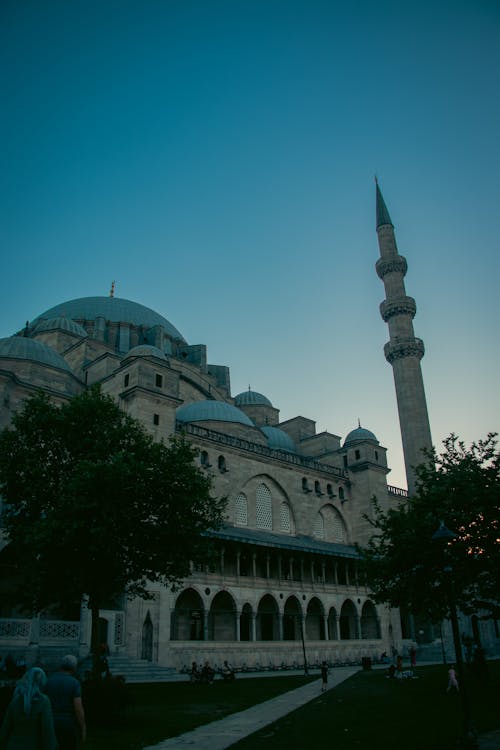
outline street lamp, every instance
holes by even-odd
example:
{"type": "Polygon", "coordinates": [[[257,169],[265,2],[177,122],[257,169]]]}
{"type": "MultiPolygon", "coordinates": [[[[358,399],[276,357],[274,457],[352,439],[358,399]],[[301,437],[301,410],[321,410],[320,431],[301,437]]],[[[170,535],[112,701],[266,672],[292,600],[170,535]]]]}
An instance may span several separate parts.
{"type": "MultiPolygon", "coordinates": [[[[450,613],[450,619],[452,627],[453,638],[461,701],[463,724],[463,733],[461,741],[461,746],[465,749],[476,750],[478,746],[476,734],[473,730],[466,684],[460,637],[458,619],[454,591],[453,571],[451,565],[447,564],[443,570],[444,572],[450,574],[448,594],[448,602],[450,613]]],[[[457,534],[446,527],[442,520],[439,527],[432,536],[433,541],[446,545],[457,538],[457,534]]]]}

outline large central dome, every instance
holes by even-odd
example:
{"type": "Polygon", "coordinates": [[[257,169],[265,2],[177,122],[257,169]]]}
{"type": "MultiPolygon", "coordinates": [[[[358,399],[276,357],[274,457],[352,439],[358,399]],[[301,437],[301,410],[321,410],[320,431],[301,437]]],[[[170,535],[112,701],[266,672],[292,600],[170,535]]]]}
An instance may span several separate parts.
{"type": "Polygon", "coordinates": [[[36,325],[39,321],[59,317],[65,317],[79,322],[95,320],[100,317],[108,321],[116,323],[121,322],[143,327],[147,329],[157,326],[162,326],[171,338],[185,342],[185,340],[178,330],[165,318],[153,310],[138,303],[124,299],[106,296],[87,297],[71,300],[57,305],[38,316],[32,325],[36,325]]]}

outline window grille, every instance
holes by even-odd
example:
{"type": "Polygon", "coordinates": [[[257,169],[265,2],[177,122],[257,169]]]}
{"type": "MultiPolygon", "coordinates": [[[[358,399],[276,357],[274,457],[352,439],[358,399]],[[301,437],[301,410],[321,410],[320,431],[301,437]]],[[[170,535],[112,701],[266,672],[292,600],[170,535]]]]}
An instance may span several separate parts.
{"type": "Polygon", "coordinates": [[[273,527],[272,522],[272,499],[270,490],[265,484],[261,484],[257,487],[256,496],[256,524],[257,528],[268,529],[272,530],[273,527]]]}
{"type": "Polygon", "coordinates": [[[289,533],[291,532],[291,525],[290,508],[286,503],[282,503],[280,507],[280,530],[289,533]]]}
{"type": "Polygon", "coordinates": [[[248,526],[248,507],[246,495],[242,493],[239,493],[236,498],[235,503],[235,522],[237,525],[248,526]]]}
{"type": "Polygon", "coordinates": [[[313,533],[316,538],[324,539],[325,535],[325,528],[324,519],[321,513],[317,513],[314,525],[313,533]]]}

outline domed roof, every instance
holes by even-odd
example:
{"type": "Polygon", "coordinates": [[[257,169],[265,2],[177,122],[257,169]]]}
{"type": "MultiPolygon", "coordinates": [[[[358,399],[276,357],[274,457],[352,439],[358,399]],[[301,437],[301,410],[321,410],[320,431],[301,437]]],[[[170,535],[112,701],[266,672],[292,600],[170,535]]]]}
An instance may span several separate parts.
{"type": "Polygon", "coordinates": [[[370,441],[375,442],[378,444],[379,442],[375,435],[370,430],[363,428],[361,426],[351,431],[346,437],[344,441],[344,447],[351,444],[358,442],[370,441]]]}
{"type": "Polygon", "coordinates": [[[58,330],[62,330],[80,337],[87,337],[88,335],[84,328],[74,321],[60,315],[59,317],[41,320],[36,326],[35,333],[39,333],[43,331],[58,330]]]}
{"type": "Polygon", "coordinates": [[[0,339],[0,358],[30,360],[55,368],[71,372],[71,368],[63,357],[50,347],[41,342],[28,338],[20,336],[14,336],[0,339]]]}
{"type": "Polygon", "coordinates": [[[296,447],[294,442],[290,436],[283,430],[279,428],[267,425],[265,425],[260,428],[265,435],[268,441],[268,446],[271,448],[296,453],[296,447]]]}
{"type": "Polygon", "coordinates": [[[239,394],[235,398],[235,406],[257,405],[261,405],[272,406],[272,404],[268,398],[262,394],[249,389],[239,394]]]}
{"type": "Polygon", "coordinates": [[[35,325],[42,320],[58,317],[63,317],[78,321],[91,320],[101,317],[110,322],[121,322],[151,328],[158,325],[163,326],[167,334],[173,338],[186,342],[179,331],[165,318],[151,309],[132,301],[115,297],[104,296],[100,297],[85,297],[67,301],[51,308],[40,315],[33,321],[35,325]]]}
{"type": "Polygon", "coordinates": [[[203,400],[180,406],[176,411],[176,419],[181,422],[213,421],[232,422],[239,423],[253,427],[255,426],[248,416],[236,407],[226,402],[215,400],[203,400]]]}
{"type": "Polygon", "coordinates": [[[159,349],[159,348],[152,345],[145,344],[141,344],[130,349],[128,353],[126,354],[126,358],[136,356],[152,356],[166,360],[166,356],[164,352],[159,349]]]}

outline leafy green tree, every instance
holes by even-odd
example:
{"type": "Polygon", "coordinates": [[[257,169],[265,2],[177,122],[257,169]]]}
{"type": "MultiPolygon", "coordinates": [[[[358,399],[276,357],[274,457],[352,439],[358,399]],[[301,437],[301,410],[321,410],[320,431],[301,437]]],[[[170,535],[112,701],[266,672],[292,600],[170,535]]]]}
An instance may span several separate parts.
{"type": "Polygon", "coordinates": [[[496,434],[490,433],[486,438],[467,447],[452,433],[444,442],[444,451],[438,456],[435,449],[427,454],[427,460],[417,468],[417,491],[415,496],[401,502],[397,508],[383,512],[375,498],[373,519],[374,535],[365,549],[360,549],[363,559],[362,568],[366,582],[378,602],[386,602],[393,606],[405,606],[412,612],[427,615],[436,622],[449,613],[450,585],[457,606],[466,613],[479,612],[484,617],[500,617],[500,455],[497,449],[496,434]],[[440,543],[432,539],[441,522],[457,535],[454,539],[440,543]]]}
{"type": "Polygon", "coordinates": [[[190,563],[207,559],[209,541],[204,531],[219,528],[226,500],[214,498],[211,493],[211,480],[192,462],[198,452],[181,437],[173,438],[169,444],[154,441],[138,421],[121,411],[110,397],[93,387],[59,407],[42,394],[31,398],[0,436],[0,492],[3,498],[3,525],[18,564],[17,571],[20,581],[15,594],[29,611],[38,612],[52,605],[66,605],[86,597],[92,614],[92,653],[97,654],[99,608],[123,593],[149,598],[148,581],[174,586],[189,574],[190,563]]]}

